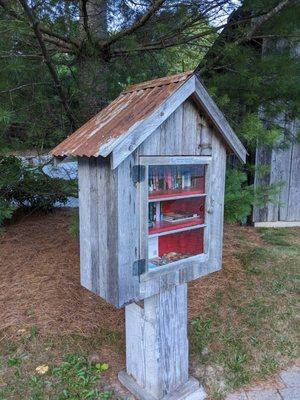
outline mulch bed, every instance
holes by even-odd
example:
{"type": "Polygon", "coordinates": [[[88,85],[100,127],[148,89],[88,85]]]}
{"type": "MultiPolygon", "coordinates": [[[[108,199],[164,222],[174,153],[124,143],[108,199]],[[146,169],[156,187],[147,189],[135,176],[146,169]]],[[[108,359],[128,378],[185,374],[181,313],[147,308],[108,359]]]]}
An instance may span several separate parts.
{"type": "MultiPolygon", "coordinates": [[[[34,325],[38,328],[40,334],[62,334],[75,333],[88,335],[100,328],[115,331],[122,332],[124,325],[124,310],[119,310],[108,304],[103,300],[80,286],[79,271],[79,248],[78,239],[72,237],[69,232],[71,217],[74,210],[60,209],[50,214],[24,216],[7,227],[5,234],[0,237],[0,329],[11,335],[16,334],[19,329],[28,329],[34,325]]],[[[252,228],[242,227],[235,225],[227,225],[225,229],[224,258],[224,267],[222,271],[213,274],[190,284],[189,297],[189,318],[200,315],[202,309],[220,285],[224,286],[229,279],[239,279],[235,272],[239,265],[239,261],[233,255],[243,244],[235,238],[239,235],[246,236],[247,242],[260,243],[260,237],[252,228]]]]}

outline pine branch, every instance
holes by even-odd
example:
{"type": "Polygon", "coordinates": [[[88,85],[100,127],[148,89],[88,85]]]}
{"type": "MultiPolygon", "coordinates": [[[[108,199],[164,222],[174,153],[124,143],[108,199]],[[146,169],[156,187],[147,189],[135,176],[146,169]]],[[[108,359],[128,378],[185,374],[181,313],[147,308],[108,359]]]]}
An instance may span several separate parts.
{"type": "Polygon", "coordinates": [[[22,89],[29,86],[44,85],[49,85],[49,82],[32,82],[30,83],[24,84],[11,89],[5,90],[0,91],[1,94],[6,93],[11,93],[22,89]]]}
{"type": "Polygon", "coordinates": [[[43,40],[42,34],[39,27],[39,23],[36,19],[31,8],[28,5],[26,0],[19,0],[19,2],[23,8],[38,42],[46,64],[47,64],[50,74],[54,83],[55,88],[60,98],[62,104],[64,108],[72,128],[74,130],[76,129],[75,122],[71,113],[69,107],[66,96],[62,87],[57,73],[50,56],[48,52],[45,44],[43,40]]]}
{"type": "Polygon", "coordinates": [[[99,44],[102,48],[106,48],[110,46],[126,36],[130,35],[140,28],[145,25],[148,20],[159,10],[165,1],[166,0],[156,0],[155,2],[154,0],[152,7],[138,20],[130,27],[121,31],[110,38],[106,41],[99,44]]]}
{"type": "MultiPolygon", "coordinates": [[[[44,39],[48,42],[54,44],[59,47],[62,47],[68,51],[74,51],[74,47],[79,49],[80,43],[74,40],[64,36],[56,32],[55,32],[48,28],[43,26],[39,22],[39,29],[42,34],[46,35],[44,39]]],[[[9,7],[7,0],[0,0],[0,7],[5,11],[7,15],[16,20],[22,22],[26,22],[22,16],[15,11],[9,7]]]]}
{"type": "Polygon", "coordinates": [[[240,44],[251,39],[251,38],[254,34],[260,27],[274,16],[277,14],[284,8],[288,5],[294,2],[294,0],[283,0],[276,6],[268,12],[255,20],[255,22],[248,31],[245,36],[237,40],[237,44],[240,44]]]}
{"type": "MultiPolygon", "coordinates": [[[[136,47],[135,49],[126,50],[122,49],[118,49],[118,48],[111,50],[110,54],[115,57],[137,53],[145,51],[151,51],[160,50],[179,45],[186,44],[190,44],[190,43],[210,35],[216,32],[216,28],[212,27],[194,35],[181,35],[181,38],[174,34],[161,38],[155,42],[146,43],[136,47]]],[[[225,24],[218,27],[219,30],[226,26],[228,24],[225,24]]],[[[208,46],[204,45],[202,46],[206,48],[208,46]]],[[[200,47],[203,45],[199,45],[200,47]]]]}
{"type": "MultiPolygon", "coordinates": [[[[255,19],[252,15],[252,19],[250,16],[250,20],[254,22],[244,35],[242,35],[235,39],[232,43],[238,45],[240,45],[249,41],[253,38],[255,34],[262,26],[286,7],[294,2],[294,0],[284,0],[279,3],[273,8],[264,14],[255,19]]],[[[222,52],[220,51],[218,52],[220,53],[209,62],[197,68],[197,73],[202,74],[210,70],[219,62],[222,57],[222,52]]]]}

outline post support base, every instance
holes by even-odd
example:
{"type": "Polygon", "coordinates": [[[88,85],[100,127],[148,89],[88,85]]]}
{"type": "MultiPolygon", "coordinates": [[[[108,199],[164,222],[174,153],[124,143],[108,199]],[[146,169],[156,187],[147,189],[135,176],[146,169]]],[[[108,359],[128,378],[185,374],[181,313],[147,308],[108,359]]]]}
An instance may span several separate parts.
{"type": "Polygon", "coordinates": [[[194,377],[190,377],[188,381],[172,392],[159,399],[155,397],[144,388],[139,385],[133,378],[124,371],[120,371],[118,375],[119,380],[137,399],[142,400],[203,400],[207,397],[204,389],[194,377]]]}

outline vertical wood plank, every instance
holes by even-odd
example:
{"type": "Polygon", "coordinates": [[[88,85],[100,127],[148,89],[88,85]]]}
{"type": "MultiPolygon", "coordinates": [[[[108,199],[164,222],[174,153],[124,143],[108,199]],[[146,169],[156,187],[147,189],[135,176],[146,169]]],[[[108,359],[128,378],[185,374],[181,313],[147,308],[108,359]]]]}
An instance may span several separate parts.
{"type": "Polygon", "coordinates": [[[81,284],[85,287],[91,290],[92,284],[91,252],[90,231],[90,186],[89,163],[89,159],[85,157],[81,158],[78,158],[78,174],[79,196],[79,213],[80,235],[80,274],[81,284]]]}
{"type": "Polygon", "coordinates": [[[131,354],[127,359],[127,373],[133,377],[137,382],[141,386],[156,398],[161,398],[166,395],[171,393],[188,381],[188,350],[187,327],[187,283],[173,287],[149,298],[145,299],[144,304],[144,309],[136,305],[132,305],[126,306],[126,332],[129,339],[127,349],[128,353],[130,349],[131,354]],[[140,340],[141,346],[137,342],[137,338],[140,340]]]}
{"type": "Polygon", "coordinates": [[[289,194],[288,207],[287,221],[300,221],[300,143],[295,142],[292,149],[291,165],[290,180],[289,194]]]}
{"type": "Polygon", "coordinates": [[[173,113],[169,116],[167,120],[140,145],[139,149],[140,155],[146,156],[149,155],[158,155],[162,156],[167,155],[211,155],[211,146],[212,130],[205,122],[204,118],[200,114],[193,101],[188,99],[173,113]],[[200,145],[203,141],[203,146],[200,145]]]}
{"type": "Polygon", "coordinates": [[[200,123],[200,117],[199,113],[195,108],[192,102],[190,100],[183,102],[183,116],[182,141],[181,150],[182,154],[187,155],[196,155],[200,153],[200,130],[201,132],[199,121],[200,123]]]}
{"type": "Polygon", "coordinates": [[[222,264],[223,233],[224,211],[225,180],[226,166],[226,151],[224,143],[219,135],[212,135],[212,161],[210,167],[210,186],[211,193],[210,206],[212,209],[210,216],[210,262],[213,267],[217,269],[221,268],[222,264]]]}
{"type": "MultiPolygon", "coordinates": [[[[140,223],[140,214],[139,183],[135,186],[132,179],[132,172],[133,166],[139,162],[137,150],[121,163],[117,170],[118,180],[116,197],[118,198],[118,206],[116,211],[118,220],[118,254],[119,294],[119,307],[131,301],[137,300],[139,296],[139,281],[138,277],[133,275],[133,263],[140,258],[140,253],[139,249],[140,245],[139,237],[140,223]]],[[[111,240],[115,240],[112,236],[111,240]]]]}
{"type": "MultiPolygon", "coordinates": [[[[267,165],[271,167],[272,150],[265,146],[259,145],[256,150],[256,167],[260,167],[264,165],[267,165]]],[[[253,218],[254,222],[264,221],[268,221],[268,207],[267,205],[264,207],[254,207],[253,214],[253,218]]],[[[270,182],[270,172],[266,173],[263,177],[259,172],[256,172],[255,177],[255,187],[258,187],[262,185],[268,185],[270,182]]]]}
{"type": "Polygon", "coordinates": [[[142,387],[146,387],[146,366],[148,363],[148,359],[146,358],[145,325],[144,309],[135,303],[133,303],[125,307],[125,321],[126,343],[126,365],[127,373],[135,379],[138,384],[142,387]]]}
{"type": "Polygon", "coordinates": [[[117,218],[116,171],[111,171],[109,160],[101,158],[85,158],[79,158],[79,194],[80,216],[80,252],[81,284],[86,288],[99,295],[112,304],[118,306],[118,251],[117,218]]]}

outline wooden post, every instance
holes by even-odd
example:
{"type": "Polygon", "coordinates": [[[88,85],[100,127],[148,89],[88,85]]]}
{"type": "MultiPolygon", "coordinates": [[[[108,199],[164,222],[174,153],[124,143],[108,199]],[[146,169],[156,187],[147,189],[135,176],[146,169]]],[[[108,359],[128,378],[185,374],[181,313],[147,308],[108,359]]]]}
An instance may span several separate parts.
{"type": "Polygon", "coordinates": [[[145,400],[175,399],[200,400],[205,398],[205,393],[198,381],[188,375],[188,349],[187,326],[187,283],[171,288],[144,300],[144,309],[135,303],[126,306],[125,310],[126,322],[126,371],[119,372],[119,379],[138,399],[145,400]]]}

